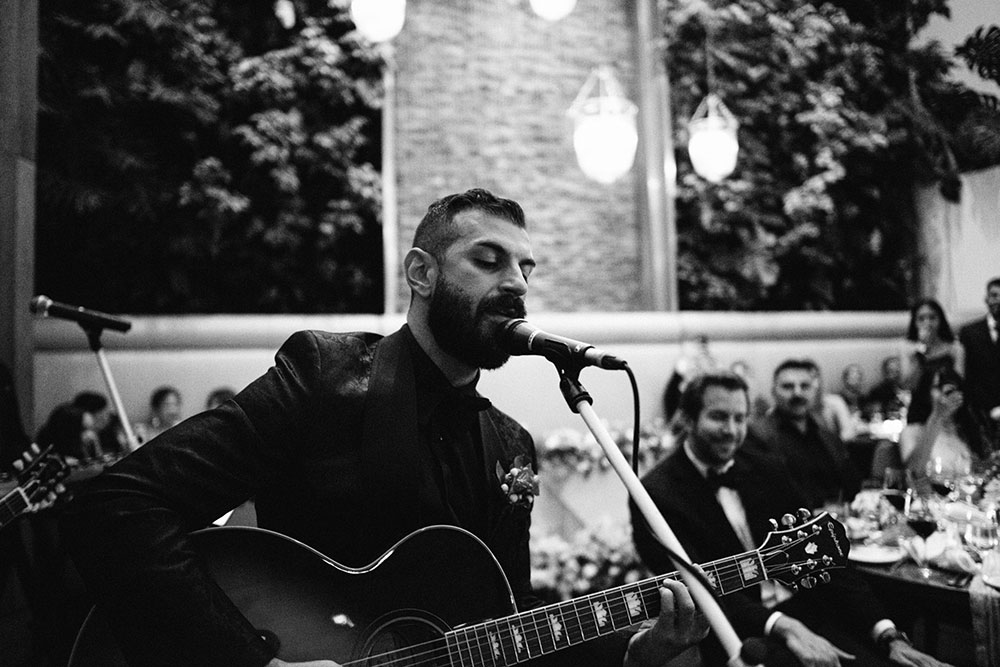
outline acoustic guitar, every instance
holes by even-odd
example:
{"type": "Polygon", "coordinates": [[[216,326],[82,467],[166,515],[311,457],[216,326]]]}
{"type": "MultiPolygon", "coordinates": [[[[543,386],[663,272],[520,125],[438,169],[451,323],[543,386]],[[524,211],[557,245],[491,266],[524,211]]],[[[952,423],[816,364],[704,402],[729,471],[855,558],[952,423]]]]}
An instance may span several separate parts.
{"type": "Polygon", "coordinates": [[[0,530],[38,503],[44,501],[51,492],[60,490],[59,482],[68,475],[69,470],[62,458],[52,453],[51,446],[29,461],[26,467],[17,474],[17,485],[0,498],[0,530]]]}
{"type": "MultiPolygon", "coordinates": [[[[193,543],[209,573],[283,660],[300,661],[327,658],[348,666],[506,666],[524,662],[655,618],[659,612],[658,581],[679,574],[662,575],[571,600],[517,613],[509,583],[489,549],[473,534],[452,526],[432,526],[411,533],[363,569],[346,567],[303,544],[278,533],[250,527],[213,527],[192,534],[193,543]]],[[[772,579],[791,587],[812,587],[830,579],[829,570],[845,566],[849,545],[843,526],[825,513],[805,523],[769,533],[761,548],[701,565],[716,593],[723,595],[772,579]]],[[[83,624],[71,656],[70,667],[108,667],[126,664],[98,607],[93,609],[83,624]]]]}

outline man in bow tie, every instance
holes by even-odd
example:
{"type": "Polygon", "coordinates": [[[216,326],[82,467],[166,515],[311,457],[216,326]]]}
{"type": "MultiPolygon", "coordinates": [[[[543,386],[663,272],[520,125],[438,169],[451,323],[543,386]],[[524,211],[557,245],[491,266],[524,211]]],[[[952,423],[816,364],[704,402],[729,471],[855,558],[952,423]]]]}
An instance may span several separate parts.
{"type": "MultiPolygon", "coordinates": [[[[519,480],[536,463],[532,438],[523,427],[476,393],[480,370],[500,368],[509,357],[499,334],[507,321],[525,316],[524,300],[535,264],[520,205],[478,188],[434,201],[418,226],[403,268],[412,295],[405,325],[394,334],[295,332],[278,351],[273,367],[233,398],[166,431],[97,478],[78,494],[61,522],[76,561],[132,666],[217,665],[255,667],[286,665],[292,656],[308,667],[332,667],[335,660],[363,658],[346,645],[343,657],[320,654],[312,647],[278,645],[246,619],[199,563],[188,533],[253,497],[259,526],[283,533],[351,568],[368,567],[406,536],[435,523],[461,527],[489,547],[511,588],[482,603],[489,610],[514,599],[520,610],[535,606],[530,584],[529,536],[531,492],[503,486],[505,471],[519,480]]],[[[426,663],[479,664],[498,664],[501,646],[509,664],[551,653],[543,664],[659,667],[708,632],[684,585],[668,581],[658,589],[660,618],[639,630],[615,632],[605,627],[599,639],[555,653],[552,645],[539,646],[539,625],[508,621],[472,638],[454,638],[426,663]]],[[[423,607],[412,599],[427,583],[411,573],[379,593],[371,587],[339,604],[318,585],[313,600],[327,624],[313,634],[329,636],[347,626],[384,628],[372,642],[381,649],[425,633],[435,620],[388,624],[376,603],[386,598],[387,613],[448,603],[467,610],[489,577],[484,576],[460,588],[432,590],[423,607]]],[[[420,566],[462,572],[472,558],[427,555],[420,566]]],[[[551,639],[566,647],[566,631],[551,639]]],[[[391,560],[393,570],[407,572],[405,565],[391,560]]]]}
{"type": "MultiPolygon", "coordinates": [[[[764,452],[742,448],[747,433],[748,389],[744,379],[727,371],[711,371],[692,380],[683,393],[679,409],[684,432],[679,448],[642,478],[643,484],[693,562],[707,562],[750,551],[763,541],[771,527],[768,520],[795,512],[804,503],[781,459],[764,452]]],[[[832,583],[794,593],[771,581],[723,597],[720,604],[740,637],[763,637],[768,647],[767,665],[833,667],[837,665],[900,665],[936,667],[942,663],[912,647],[907,637],[897,629],[862,579],[850,569],[834,572],[832,583]]],[[[644,563],[655,572],[667,572],[676,569],[633,503],[631,507],[635,546],[644,563]]],[[[724,665],[728,661],[713,634],[700,645],[705,665],[724,665]]]]}

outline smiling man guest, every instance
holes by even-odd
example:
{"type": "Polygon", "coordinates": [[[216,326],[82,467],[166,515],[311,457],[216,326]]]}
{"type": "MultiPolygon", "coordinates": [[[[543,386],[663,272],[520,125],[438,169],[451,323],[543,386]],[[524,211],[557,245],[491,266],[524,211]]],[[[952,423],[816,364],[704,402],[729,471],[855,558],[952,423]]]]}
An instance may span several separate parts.
{"type": "MultiPolygon", "coordinates": [[[[803,500],[788,480],[788,473],[780,459],[742,447],[747,431],[748,392],[745,380],[728,371],[711,371],[692,380],[681,397],[680,412],[684,432],[681,447],[644,476],[643,485],[694,562],[708,562],[752,550],[763,542],[770,528],[769,520],[801,508],[803,500]]],[[[794,593],[771,581],[722,597],[721,604],[738,635],[743,638],[764,636],[768,649],[765,665],[828,667],[840,665],[897,665],[936,667],[943,664],[913,648],[905,634],[899,632],[861,578],[849,569],[833,571],[831,583],[794,593]]],[[[664,548],[655,540],[634,504],[631,509],[635,545],[644,563],[656,573],[674,570],[664,548]]],[[[705,665],[724,666],[728,660],[713,634],[700,646],[705,665]]]]}
{"type": "MultiPolygon", "coordinates": [[[[535,460],[532,437],[517,423],[476,393],[480,369],[496,369],[508,359],[499,333],[510,319],[524,317],[528,280],[535,265],[520,205],[476,188],[438,200],[429,207],[403,265],[412,296],[405,325],[394,334],[303,332],[293,334],[277,353],[274,366],[230,401],[173,427],[94,480],[77,495],[62,522],[76,562],[132,665],[218,665],[256,667],[290,664],[291,657],[310,667],[327,667],[359,656],[317,655],[300,646],[278,646],[265,640],[201,567],[188,533],[253,497],[259,524],[302,542],[346,566],[368,565],[412,532],[437,523],[465,528],[489,547],[506,575],[520,610],[534,605],[529,578],[530,498],[512,502],[496,475],[535,460]]],[[[553,654],[544,664],[658,667],[708,632],[684,585],[666,581],[659,590],[660,616],[646,626],[553,654]]],[[[517,630],[508,626],[502,648],[511,663],[525,659],[529,644],[517,630]]],[[[467,642],[453,650],[485,652],[482,664],[491,664],[502,642],[489,641],[471,647],[467,642]]],[[[434,602],[468,603],[472,590],[433,590],[434,602]]],[[[391,589],[403,600],[424,582],[403,577],[391,589]]],[[[433,561],[447,575],[465,562],[433,561]]],[[[341,626],[357,620],[353,614],[326,615],[341,626]]],[[[365,609],[370,600],[360,600],[352,609],[365,609]]],[[[381,641],[399,639],[392,632],[381,641]]]]}

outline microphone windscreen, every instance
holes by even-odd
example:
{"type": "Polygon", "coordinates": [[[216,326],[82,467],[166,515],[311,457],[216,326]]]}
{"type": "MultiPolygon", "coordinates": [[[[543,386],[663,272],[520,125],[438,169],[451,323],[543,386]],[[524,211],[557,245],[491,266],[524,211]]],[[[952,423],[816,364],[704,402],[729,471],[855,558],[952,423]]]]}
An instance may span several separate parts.
{"type": "Polygon", "coordinates": [[[31,299],[29,306],[30,311],[35,314],[40,314],[45,315],[52,302],[53,301],[44,295],[37,295],[31,299]]]}

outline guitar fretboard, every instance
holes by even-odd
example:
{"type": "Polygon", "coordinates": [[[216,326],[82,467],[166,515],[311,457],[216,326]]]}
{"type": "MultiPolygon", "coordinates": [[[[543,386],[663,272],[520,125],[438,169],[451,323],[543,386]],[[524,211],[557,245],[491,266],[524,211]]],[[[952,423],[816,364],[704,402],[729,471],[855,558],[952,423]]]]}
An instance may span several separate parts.
{"type": "MultiPolygon", "coordinates": [[[[647,579],[597,593],[474,625],[458,628],[446,634],[448,656],[452,665],[467,667],[484,665],[492,667],[512,665],[628,628],[657,616],[660,610],[658,582],[666,578],[679,579],[679,572],[647,579]]],[[[707,578],[717,593],[724,595],[762,582],[766,577],[760,554],[755,551],[718,560],[702,566],[707,578]]]]}
{"type": "Polygon", "coordinates": [[[0,500],[0,528],[1,528],[24,512],[30,505],[27,497],[19,486],[10,492],[0,500]]]}

